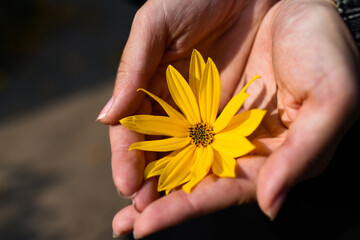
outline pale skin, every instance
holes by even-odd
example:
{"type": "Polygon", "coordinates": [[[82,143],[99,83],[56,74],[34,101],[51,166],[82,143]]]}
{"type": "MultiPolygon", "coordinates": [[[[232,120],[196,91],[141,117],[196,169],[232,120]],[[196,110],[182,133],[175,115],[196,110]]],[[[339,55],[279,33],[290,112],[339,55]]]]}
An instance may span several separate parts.
{"type": "Polygon", "coordinates": [[[133,196],[134,203],[117,213],[113,221],[113,231],[117,236],[133,231],[137,237],[142,237],[196,216],[216,211],[234,205],[257,201],[262,211],[272,219],[276,217],[290,189],[300,181],[316,176],[324,171],[339,140],[359,114],[359,54],[350,34],[331,1],[321,0],[284,0],[279,2],[270,0],[235,1],[209,0],[191,1],[177,0],[171,1],[149,0],[139,11],[134,20],[129,38],[123,53],[113,94],[113,101],[101,112],[99,121],[110,125],[113,177],[116,187],[123,196],[133,196]],[[156,159],[156,155],[134,150],[128,151],[129,145],[145,138],[140,134],[135,133],[118,124],[119,118],[140,113],[161,114],[160,107],[135,90],[142,87],[171,103],[165,80],[165,69],[170,63],[187,78],[190,55],[194,47],[205,57],[212,57],[219,70],[222,82],[221,108],[239,91],[250,78],[258,74],[262,77],[251,84],[247,91],[251,95],[245,102],[244,109],[258,108],[267,110],[267,114],[259,128],[249,138],[257,147],[250,155],[237,159],[237,175],[236,179],[220,178],[210,174],[188,194],[181,190],[172,191],[169,195],[160,197],[156,190],[156,179],[143,180],[143,172],[146,162],[156,159]]]}

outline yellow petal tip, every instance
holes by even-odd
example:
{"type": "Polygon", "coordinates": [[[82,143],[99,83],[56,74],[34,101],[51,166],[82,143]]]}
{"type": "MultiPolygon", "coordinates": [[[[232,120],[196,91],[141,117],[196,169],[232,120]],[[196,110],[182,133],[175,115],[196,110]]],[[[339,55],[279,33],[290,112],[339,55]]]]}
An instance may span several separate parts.
{"type": "Polygon", "coordinates": [[[175,68],[171,65],[169,64],[167,68],[168,72],[170,70],[175,70],[175,68]]]}
{"type": "Polygon", "coordinates": [[[143,88],[139,88],[138,87],[137,92],[143,92],[147,93],[147,91],[143,88]]]}
{"type": "Polygon", "coordinates": [[[135,148],[134,148],[134,144],[137,144],[135,143],[131,145],[130,145],[128,149],[130,151],[134,149],[137,149],[135,148]]]}
{"type": "Polygon", "coordinates": [[[192,191],[188,188],[183,187],[182,190],[188,194],[192,193],[190,192],[192,191]]]}
{"type": "Polygon", "coordinates": [[[194,49],[193,48],[193,52],[199,54],[200,54],[198,50],[194,49]]]}

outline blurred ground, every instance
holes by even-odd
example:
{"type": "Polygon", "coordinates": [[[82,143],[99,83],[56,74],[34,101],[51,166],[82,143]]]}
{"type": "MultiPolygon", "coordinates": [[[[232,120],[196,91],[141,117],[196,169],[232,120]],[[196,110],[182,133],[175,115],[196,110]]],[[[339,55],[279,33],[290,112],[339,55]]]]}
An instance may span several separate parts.
{"type": "Polygon", "coordinates": [[[51,104],[47,106],[2,123],[0,127],[0,159],[0,239],[111,239],[112,234],[111,223],[113,215],[128,202],[119,198],[113,186],[111,176],[109,147],[107,127],[95,123],[97,112],[111,92],[111,86],[109,84],[95,89],[83,92],[51,104]]]}

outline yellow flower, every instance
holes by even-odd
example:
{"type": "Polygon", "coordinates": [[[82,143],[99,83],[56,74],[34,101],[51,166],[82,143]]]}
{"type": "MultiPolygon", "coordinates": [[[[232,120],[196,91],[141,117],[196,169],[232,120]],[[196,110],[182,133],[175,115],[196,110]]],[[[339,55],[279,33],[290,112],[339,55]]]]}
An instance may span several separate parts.
{"type": "Polygon", "coordinates": [[[169,138],[158,140],[136,142],[130,146],[129,150],[135,149],[144,151],[167,152],[173,151],[166,156],[147,165],[144,172],[145,179],[156,176],[160,176],[158,182],[158,191],[166,191],[166,193],[181,185],[183,190],[189,193],[195,185],[205,177],[210,171],[217,176],[235,178],[235,158],[245,155],[254,149],[254,145],[244,137],[249,135],[258,127],[266,112],[265,110],[253,109],[236,114],[245,100],[249,95],[245,92],[250,83],[261,76],[257,76],[251,79],[241,91],[230,100],[217,119],[220,98],[221,86],[219,73],[213,61],[209,58],[206,64],[198,51],[194,50],[191,57],[189,76],[189,85],[176,69],[169,65],[166,72],[167,84],[172,98],[183,114],[176,110],[164,101],[153,94],[143,89],[139,89],[147,94],[160,104],[168,116],[137,115],[124,118],[119,122],[129,129],[143,134],[169,136],[169,138]]]}

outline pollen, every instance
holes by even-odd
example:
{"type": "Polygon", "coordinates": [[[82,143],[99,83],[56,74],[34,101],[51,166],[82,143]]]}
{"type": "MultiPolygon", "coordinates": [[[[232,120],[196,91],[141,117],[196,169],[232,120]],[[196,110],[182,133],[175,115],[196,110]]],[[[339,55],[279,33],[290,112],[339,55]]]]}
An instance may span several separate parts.
{"type": "Polygon", "coordinates": [[[191,139],[191,143],[195,145],[197,147],[201,147],[199,146],[205,147],[213,142],[214,138],[214,133],[213,128],[210,124],[201,122],[190,126],[189,129],[189,136],[191,139]]]}

